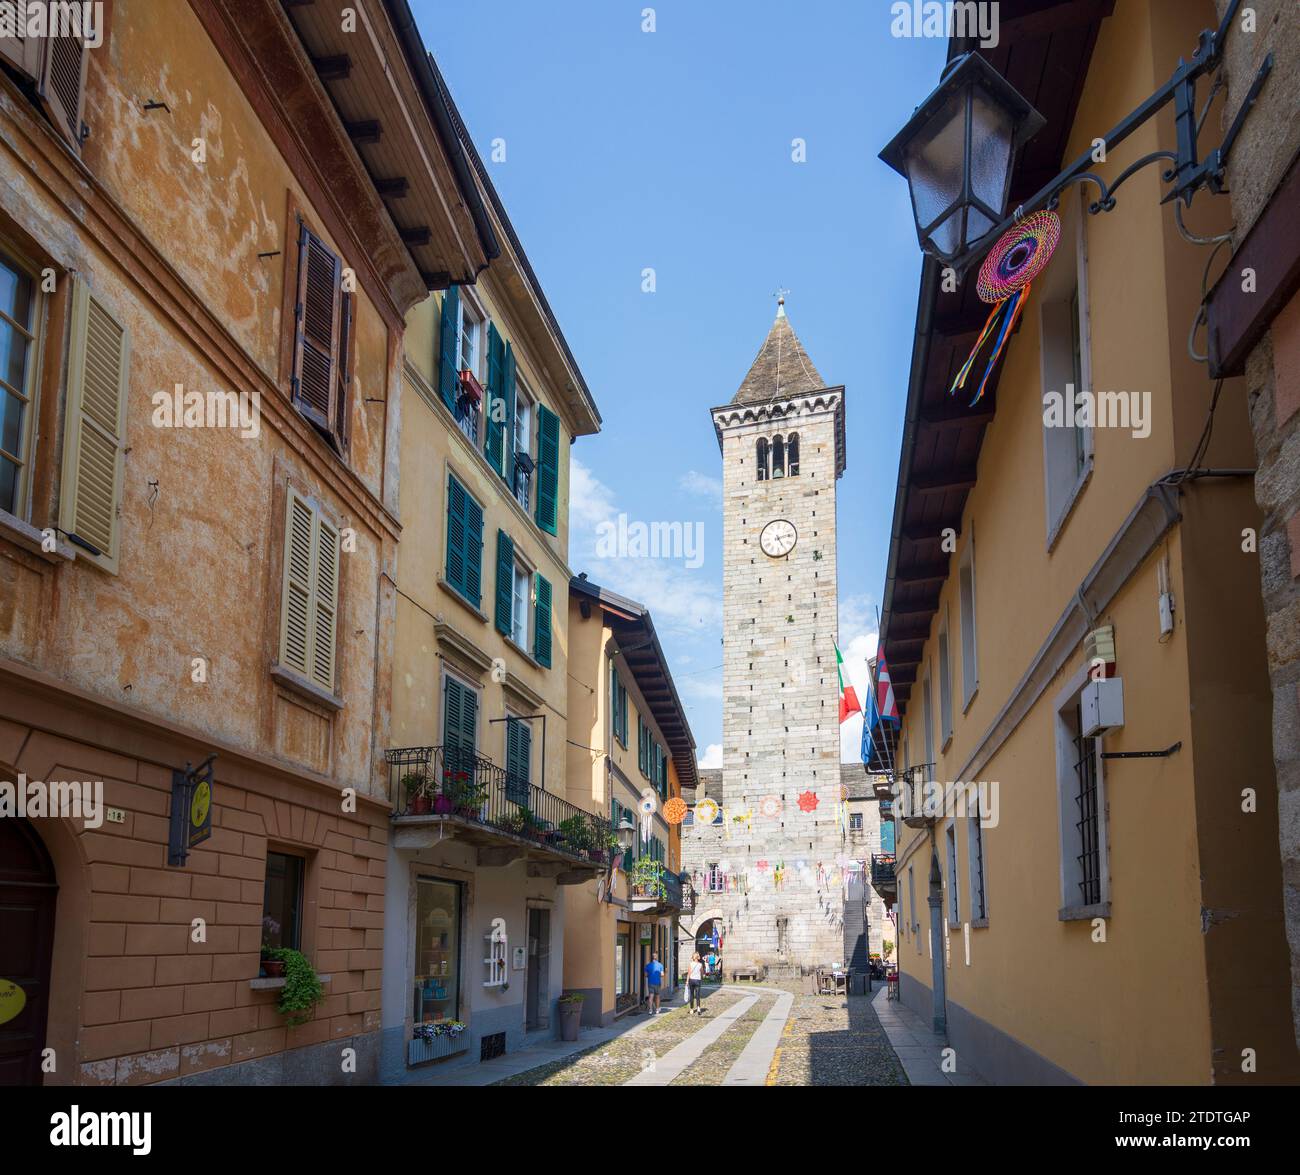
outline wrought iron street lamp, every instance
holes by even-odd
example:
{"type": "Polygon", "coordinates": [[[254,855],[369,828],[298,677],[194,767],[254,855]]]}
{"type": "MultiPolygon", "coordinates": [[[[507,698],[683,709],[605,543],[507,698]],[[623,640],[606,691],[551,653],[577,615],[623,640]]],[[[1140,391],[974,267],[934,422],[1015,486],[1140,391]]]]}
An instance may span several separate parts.
{"type": "Polygon", "coordinates": [[[1159,159],[1170,162],[1161,179],[1171,187],[1162,201],[1188,206],[1200,188],[1222,193],[1228,154],[1274,62],[1271,54],[1264,59],[1222,143],[1201,160],[1196,142],[1209,104],[1197,117],[1196,80],[1221,66],[1225,38],[1236,17],[1241,0],[1231,0],[1217,30],[1203,30],[1191,61],[1180,61],[1171,79],[1099,139],[1109,153],[1171,101],[1175,104],[1177,151],[1156,151],[1137,160],[1109,185],[1089,169],[1096,160],[1091,147],[1025,202],[1004,216],[1015,152],[1044,125],[1041,115],[978,55],[971,53],[952,61],[935,91],[917,109],[910,120],[879,156],[908,180],[921,250],[962,272],[979,259],[1012,224],[1027,213],[1057,204],[1061,191],[1071,183],[1093,182],[1101,195],[1087,207],[1092,215],[1115,208],[1115,192],[1131,175],[1159,159]]]}
{"type": "Polygon", "coordinates": [[[985,237],[1003,217],[1016,150],[1045,125],[1045,120],[980,54],[968,53],[949,64],[937,88],[920,104],[907,124],[884,149],[879,156],[908,180],[918,236],[923,251],[951,263],[985,237]]]}

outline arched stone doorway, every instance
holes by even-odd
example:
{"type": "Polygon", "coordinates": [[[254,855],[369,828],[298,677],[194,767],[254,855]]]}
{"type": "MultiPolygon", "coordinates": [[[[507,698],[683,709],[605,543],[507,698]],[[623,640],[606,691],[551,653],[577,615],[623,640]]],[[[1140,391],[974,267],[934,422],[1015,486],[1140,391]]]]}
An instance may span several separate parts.
{"type": "Polygon", "coordinates": [[[41,1084],[41,1053],[45,1046],[54,932],[57,882],[53,863],[40,837],[26,819],[7,817],[0,820],[0,1018],[21,999],[22,1007],[0,1023],[0,1086],[41,1084]]]}

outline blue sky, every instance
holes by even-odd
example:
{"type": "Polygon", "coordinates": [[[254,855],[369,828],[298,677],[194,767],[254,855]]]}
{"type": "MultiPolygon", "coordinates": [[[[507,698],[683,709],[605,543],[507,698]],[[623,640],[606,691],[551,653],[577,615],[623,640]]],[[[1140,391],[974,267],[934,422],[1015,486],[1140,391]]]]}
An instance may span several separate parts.
{"type": "Polygon", "coordinates": [[[887,0],[634,0],[471,0],[412,0],[418,22],[485,162],[503,139],[506,159],[487,166],[605,420],[602,433],[573,445],[571,568],[650,606],[703,759],[721,739],[721,557],[720,458],[707,409],[732,397],[771,325],[777,287],[786,287],[790,321],[827,383],[847,385],[848,468],[839,488],[840,640],[861,695],[883,586],[920,264],[905,183],[875,157],[938,79],[947,45],[943,39],[895,39],[887,0]],[[623,512],[634,521],[702,522],[704,563],[692,570],[683,559],[599,559],[595,555],[598,522],[623,512]],[[655,269],[655,293],[641,291],[645,268],[655,269]],[[796,137],[806,142],[806,162],[791,160],[796,137]],[[654,8],[655,32],[641,31],[646,7],[654,8]]]}

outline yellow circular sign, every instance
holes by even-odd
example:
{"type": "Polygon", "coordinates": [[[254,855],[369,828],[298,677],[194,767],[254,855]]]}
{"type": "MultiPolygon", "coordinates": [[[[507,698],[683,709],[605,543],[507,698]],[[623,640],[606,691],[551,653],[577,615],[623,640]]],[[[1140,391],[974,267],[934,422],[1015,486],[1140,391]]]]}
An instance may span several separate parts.
{"type": "Polygon", "coordinates": [[[24,989],[13,981],[0,979],[0,1024],[6,1023],[19,1015],[25,1006],[27,997],[24,989]]]}
{"type": "Polygon", "coordinates": [[[192,825],[197,828],[203,825],[207,817],[211,801],[211,791],[209,783],[202,780],[197,786],[193,794],[190,811],[190,817],[192,825]]]}

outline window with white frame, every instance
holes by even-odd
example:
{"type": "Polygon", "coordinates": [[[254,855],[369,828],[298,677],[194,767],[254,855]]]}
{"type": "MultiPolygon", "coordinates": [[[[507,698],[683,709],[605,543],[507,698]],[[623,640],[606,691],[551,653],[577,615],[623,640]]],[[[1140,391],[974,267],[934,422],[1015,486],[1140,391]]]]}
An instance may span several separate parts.
{"type": "Polygon", "coordinates": [[[962,669],[963,709],[968,706],[978,688],[978,667],[975,613],[976,609],[974,559],[975,545],[973,526],[959,562],[958,572],[959,588],[959,613],[962,669]]]}
{"type": "Polygon", "coordinates": [[[947,919],[950,927],[957,927],[960,923],[958,876],[957,843],[955,824],[951,819],[946,826],[945,846],[947,882],[947,919]]]}
{"type": "Polygon", "coordinates": [[[534,401],[525,386],[522,377],[516,374],[516,397],[514,409],[514,426],[513,451],[516,455],[515,466],[512,476],[512,488],[517,500],[526,511],[530,511],[532,482],[534,401]],[[517,460],[520,454],[526,455],[527,460],[517,460]]]}
{"type": "Polygon", "coordinates": [[[1109,901],[1109,882],[1107,861],[1104,782],[1099,740],[1083,736],[1082,715],[1079,695],[1087,675],[1081,672],[1075,684],[1057,704],[1056,729],[1061,893],[1061,912],[1083,917],[1094,916],[1098,908],[1109,901]]]}
{"type": "Polygon", "coordinates": [[[985,886],[984,847],[979,814],[967,816],[967,862],[970,914],[972,923],[981,923],[988,919],[985,886]]]}
{"type": "Polygon", "coordinates": [[[37,366],[40,294],[35,276],[5,252],[0,251],[0,352],[4,357],[0,370],[0,510],[25,517],[30,483],[30,451],[35,430],[33,409],[37,366]]]}
{"type": "Polygon", "coordinates": [[[511,636],[516,645],[525,650],[530,648],[530,626],[532,586],[532,575],[528,567],[516,558],[513,566],[512,589],[511,636]]]}
{"type": "Polygon", "coordinates": [[[1079,418],[1092,391],[1089,343],[1086,242],[1077,196],[1062,201],[1062,234],[1054,265],[1043,274],[1039,308],[1041,332],[1041,363],[1045,485],[1047,510],[1046,525],[1049,548],[1053,543],[1091,471],[1092,437],[1089,415],[1079,418]]]}
{"type": "MultiPolygon", "coordinates": [[[[456,368],[457,373],[468,371],[481,385],[482,375],[480,368],[484,330],[484,317],[470,302],[463,288],[458,303],[457,347],[456,368]]],[[[479,433],[483,404],[476,401],[462,388],[457,398],[455,414],[458,425],[469,440],[477,446],[479,442],[479,433]]]]}
{"type": "Polygon", "coordinates": [[[941,734],[940,745],[946,747],[953,734],[953,716],[951,672],[949,646],[949,634],[948,611],[945,606],[944,619],[938,637],[938,658],[941,734]]]}

